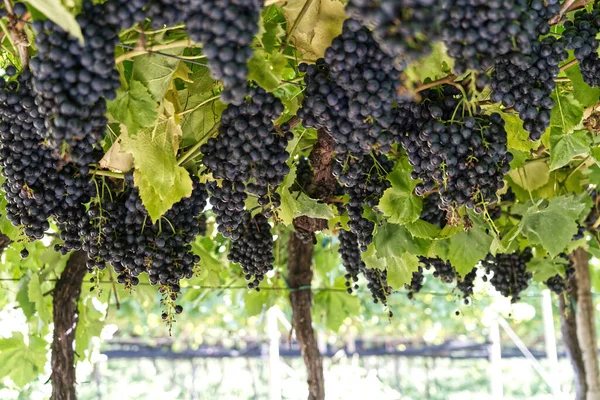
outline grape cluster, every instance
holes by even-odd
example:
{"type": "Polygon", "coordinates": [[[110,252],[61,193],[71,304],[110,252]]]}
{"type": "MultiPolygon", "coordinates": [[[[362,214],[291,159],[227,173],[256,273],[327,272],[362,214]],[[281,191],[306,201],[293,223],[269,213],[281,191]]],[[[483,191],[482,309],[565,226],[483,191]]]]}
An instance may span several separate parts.
{"type": "Polygon", "coordinates": [[[221,97],[224,102],[238,105],[243,103],[247,90],[246,80],[248,75],[247,61],[253,56],[252,43],[259,27],[258,23],[262,4],[259,0],[190,0],[190,4],[185,13],[186,30],[192,40],[203,44],[203,53],[207,58],[210,70],[214,77],[223,81],[224,87],[221,97]]]}
{"type": "MultiPolygon", "coordinates": [[[[106,16],[106,21],[110,24],[117,27],[119,31],[123,30],[144,22],[147,14],[151,18],[152,27],[159,23],[158,19],[162,15],[158,13],[153,13],[144,10],[144,8],[150,0],[109,0],[104,3],[104,12],[106,16]]],[[[153,0],[150,7],[155,7],[159,0],[153,0]]],[[[169,12],[166,10],[165,14],[169,12]]]]}
{"type": "Polygon", "coordinates": [[[296,178],[294,183],[291,188],[292,191],[306,192],[312,182],[313,178],[313,171],[312,167],[308,158],[304,157],[300,157],[296,163],[296,178]]]}
{"type": "Polygon", "coordinates": [[[468,68],[480,71],[485,71],[492,67],[495,59],[513,52],[528,54],[532,51],[532,44],[536,42],[540,34],[547,34],[549,30],[548,19],[559,11],[558,0],[548,1],[547,7],[542,0],[525,0],[492,1],[486,0],[451,0],[442,2],[440,21],[442,28],[442,37],[450,56],[455,59],[454,71],[458,74],[464,74],[468,68]]]}
{"type": "MultiPolygon", "coordinates": [[[[280,198],[275,190],[289,172],[289,168],[286,162],[289,156],[286,147],[291,134],[289,131],[283,138],[274,128],[273,120],[278,118],[283,111],[283,104],[272,95],[259,88],[248,88],[249,97],[242,105],[229,105],[223,113],[217,137],[209,139],[201,148],[203,155],[203,162],[214,178],[223,180],[221,184],[211,184],[209,188],[212,197],[211,202],[215,211],[219,231],[225,236],[230,236],[235,240],[237,235],[236,230],[243,218],[243,204],[247,197],[247,193],[257,196],[259,205],[265,208],[279,206],[280,198]]],[[[265,210],[265,214],[268,218],[272,210],[265,210]]]]}
{"type": "Polygon", "coordinates": [[[439,193],[435,192],[430,194],[424,198],[423,203],[420,219],[437,226],[443,228],[447,223],[447,211],[441,208],[441,201],[439,193]]]}
{"type": "Polygon", "coordinates": [[[564,269],[565,273],[564,276],[557,274],[547,279],[544,283],[550,290],[559,295],[564,291],[568,289],[568,282],[573,275],[575,274],[575,270],[573,262],[566,254],[560,254],[559,257],[565,261],[564,269]]]}
{"type": "Polygon", "coordinates": [[[463,279],[457,282],[457,289],[461,292],[466,304],[468,304],[468,299],[473,295],[474,289],[474,281],[477,275],[477,268],[473,268],[469,273],[467,273],[463,279]]]}
{"type": "Polygon", "coordinates": [[[568,40],[568,48],[573,50],[575,56],[579,63],[582,77],[587,84],[591,86],[600,86],[600,58],[598,57],[597,50],[600,44],[596,37],[600,30],[600,9],[596,8],[589,13],[585,10],[579,11],[575,14],[573,21],[565,21],[563,35],[568,40]]]}
{"type": "Polygon", "coordinates": [[[509,165],[513,155],[507,151],[507,138],[503,120],[498,114],[457,117],[454,112],[460,105],[461,98],[457,97],[457,89],[453,87],[443,87],[441,93],[425,93],[427,100],[421,105],[404,105],[397,112],[393,131],[407,152],[410,163],[413,167],[412,178],[421,180],[414,192],[421,196],[438,187],[442,209],[450,210],[464,205],[481,213],[483,209],[479,203],[493,203],[497,201],[496,192],[503,187],[503,177],[510,169],[509,165]]]}
{"type": "Polygon", "coordinates": [[[180,291],[179,280],[193,276],[195,266],[199,261],[199,257],[191,252],[191,243],[200,232],[200,219],[206,203],[207,195],[205,186],[194,177],[192,195],[182,199],[163,215],[159,221],[153,223],[141,200],[138,188],[133,186],[133,174],[126,174],[125,188],[120,194],[114,193],[111,199],[105,199],[101,202],[92,202],[86,217],[81,224],[80,234],[83,239],[83,249],[89,253],[88,269],[105,269],[107,261],[111,263],[114,269],[118,274],[117,281],[123,284],[136,286],[139,282],[138,276],[142,273],[147,273],[151,284],[159,284],[175,294],[180,291]]]}
{"type": "Polygon", "coordinates": [[[554,103],[550,96],[556,87],[554,80],[559,72],[559,64],[567,58],[566,48],[567,44],[565,39],[552,37],[547,37],[538,42],[534,42],[530,54],[512,53],[496,60],[491,77],[491,101],[496,102],[501,102],[505,107],[512,108],[519,113],[524,129],[529,132],[531,140],[539,140],[549,126],[551,113],[554,103]]]}
{"type": "Polygon", "coordinates": [[[300,64],[300,71],[306,73],[304,79],[306,86],[304,101],[298,115],[303,121],[304,126],[319,129],[325,129],[335,140],[335,151],[343,164],[345,155],[350,155],[360,158],[376,148],[384,152],[388,151],[394,138],[389,129],[393,121],[392,107],[397,97],[400,81],[401,68],[395,64],[393,59],[384,52],[373,38],[371,32],[355,20],[345,20],[342,33],[334,39],[331,46],[326,50],[324,59],[319,59],[315,65],[300,64]]]}
{"type": "Polygon", "coordinates": [[[485,269],[487,274],[494,273],[490,281],[496,290],[506,297],[511,297],[511,302],[516,302],[520,299],[519,294],[528,287],[532,274],[527,271],[526,263],[530,261],[532,257],[532,253],[530,248],[526,248],[521,252],[510,254],[498,254],[495,256],[488,254],[481,264],[485,269]]]}
{"type": "Polygon", "coordinates": [[[83,12],[76,17],[84,36],[84,44],[50,20],[33,22],[33,26],[36,33],[35,44],[38,50],[37,55],[31,60],[34,88],[37,94],[36,103],[46,118],[48,145],[59,154],[63,153],[65,143],[70,151],[70,159],[84,167],[95,161],[94,148],[103,137],[107,122],[105,99],[114,99],[120,85],[119,74],[114,67],[114,48],[118,41],[118,27],[107,22],[107,17],[102,5],[94,5],[87,0],[83,5],[83,12]]]}
{"type": "Polygon", "coordinates": [[[240,264],[245,275],[246,280],[250,281],[248,287],[257,289],[267,272],[273,269],[273,263],[275,259],[273,255],[273,238],[270,232],[271,227],[266,216],[259,213],[253,217],[247,210],[244,214],[243,220],[238,230],[240,233],[239,239],[232,241],[230,251],[228,258],[233,262],[240,264]]]}
{"type": "Polygon", "coordinates": [[[409,299],[413,299],[415,294],[420,292],[423,286],[424,277],[423,272],[423,267],[419,266],[417,271],[412,272],[411,280],[410,284],[405,284],[405,289],[408,290],[407,296],[409,299]]]}
{"type": "Polygon", "coordinates": [[[391,186],[386,177],[393,167],[393,162],[389,160],[383,155],[374,155],[366,156],[359,161],[351,159],[343,166],[339,164],[334,165],[333,172],[343,186],[344,193],[350,198],[346,207],[350,221],[348,225],[353,233],[357,235],[357,238],[361,251],[366,251],[368,245],[371,243],[374,226],[374,222],[362,217],[366,206],[374,209],[378,204],[385,190],[391,186]]]}
{"type": "Polygon", "coordinates": [[[191,9],[192,5],[190,0],[140,0],[140,2],[145,1],[147,4],[145,11],[146,16],[150,21],[151,27],[154,29],[159,29],[165,26],[173,26],[183,22],[191,9]]]}
{"type": "MultiPolygon", "coordinates": [[[[370,269],[366,268],[362,271],[368,283],[367,286],[370,291],[372,295],[373,301],[375,304],[380,303],[387,306],[387,297],[391,294],[392,288],[388,285],[387,280],[387,271],[374,268],[370,269]]],[[[392,316],[390,310],[390,317],[392,316]]]]}
{"type": "Polygon", "coordinates": [[[15,225],[23,226],[25,234],[32,239],[41,239],[49,226],[48,218],[53,217],[62,228],[61,237],[70,239],[64,245],[69,249],[79,248],[79,237],[72,234],[67,225],[76,222],[85,211],[83,204],[87,203],[94,194],[94,188],[88,177],[70,163],[63,164],[57,158],[43,143],[45,134],[45,126],[43,117],[35,103],[34,94],[32,87],[32,74],[28,71],[23,71],[17,79],[6,82],[0,79],[0,157],[0,164],[5,181],[2,186],[5,193],[7,218],[15,225]]]}
{"type": "Polygon", "coordinates": [[[356,235],[350,231],[340,229],[338,235],[340,243],[338,251],[342,259],[343,265],[346,270],[345,278],[346,280],[345,286],[346,285],[348,293],[352,293],[353,289],[357,289],[358,285],[357,283],[359,274],[366,268],[364,263],[361,258],[361,253],[358,248],[358,243],[356,235]]]}
{"type": "Polygon", "coordinates": [[[445,283],[450,283],[454,281],[456,274],[454,268],[449,261],[444,261],[439,258],[431,258],[420,256],[419,260],[428,270],[433,267],[433,276],[439,279],[445,283]]]}
{"type": "Polygon", "coordinates": [[[390,54],[408,59],[418,58],[430,51],[432,42],[438,39],[440,35],[440,6],[443,2],[436,0],[350,0],[345,11],[352,17],[360,20],[365,24],[373,27],[374,36],[384,49],[390,54]]]}

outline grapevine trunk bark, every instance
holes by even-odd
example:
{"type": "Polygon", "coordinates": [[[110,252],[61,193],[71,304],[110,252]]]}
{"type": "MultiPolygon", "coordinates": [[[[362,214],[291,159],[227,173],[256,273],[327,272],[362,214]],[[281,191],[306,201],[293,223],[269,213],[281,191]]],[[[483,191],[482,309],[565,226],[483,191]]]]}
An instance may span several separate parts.
{"type": "Polygon", "coordinates": [[[52,372],[51,377],[52,391],[51,400],[76,400],[75,382],[76,382],[73,345],[78,319],[78,311],[77,307],[84,277],[87,271],[86,265],[87,257],[85,251],[76,251],[71,255],[61,276],[57,282],[53,294],[53,309],[54,327],[51,362],[52,372]]]}
{"type": "Polygon", "coordinates": [[[576,314],[577,332],[577,336],[582,354],[583,361],[587,386],[586,400],[600,400],[600,387],[597,344],[594,320],[594,310],[591,293],[590,275],[587,252],[582,247],[573,252],[572,257],[576,273],[577,285],[577,310],[576,314]]]}
{"type": "Polygon", "coordinates": [[[288,283],[291,289],[290,298],[293,314],[293,324],[307,370],[309,391],[308,400],[321,400],[325,399],[324,388],[324,380],[322,360],[312,325],[311,309],[312,303],[310,287],[313,275],[311,267],[314,246],[312,242],[304,243],[291,231],[289,243],[288,274],[288,283]]]}
{"type": "Polygon", "coordinates": [[[582,353],[577,336],[576,314],[577,294],[577,288],[576,277],[573,275],[569,280],[568,285],[568,289],[563,295],[559,295],[559,304],[561,323],[561,333],[567,356],[572,366],[574,374],[574,384],[576,395],[576,400],[586,400],[587,385],[582,353]]]}

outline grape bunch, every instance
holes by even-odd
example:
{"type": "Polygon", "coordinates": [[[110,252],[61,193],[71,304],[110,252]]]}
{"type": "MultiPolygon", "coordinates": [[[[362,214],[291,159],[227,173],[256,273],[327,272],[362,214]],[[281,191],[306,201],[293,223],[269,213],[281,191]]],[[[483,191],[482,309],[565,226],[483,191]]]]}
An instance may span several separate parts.
{"type": "Polygon", "coordinates": [[[342,33],[334,39],[331,46],[326,50],[324,59],[319,59],[315,65],[300,64],[300,71],[305,73],[304,79],[306,86],[304,101],[298,115],[303,121],[304,126],[319,129],[324,129],[335,139],[335,151],[341,160],[347,155],[360,158],[375,149],[385,152],[390,148],[394,138],[389,129],[394,119],[392,110],[399,89],[401,68],[395,64],[394,60],[384,52],[373,38],[371,32],[355,20],[345,20],[342,33]]]}
{"type": "Polygon", "coordinates": [[[83,167],[95,161],[94,148],[103,137],[105,128],[107,124],[105,99],[113,100],[120,85],[119,74],[114,67],[114,48],[118,41],[119,28],[107,22],[107,17],[102,5],[94,5],[87,0],[83,5],[83,12],[76,17],[84,36],[84,44],[50,20],[33,22],[33,26],[36,33],[35,44],[38,50],[37,55],[31,61],[34,89],[37,94],[36,103],[46,119],[48,145],[58,154],[62,154],[66,144],[71,160],[83,167]]]}
{"type": "Polygon", "coordinates": [[[378,204],[385,190],[391,186],[386,177],[393,167],[393,162],[381,154],[377,155],[364,156],[360,161],[351,158],[344,166],[338,163],[334,165],[333,172],[343,186],[344,193],[349,196],[349,200],[346,208],[350,220],[348,224],[352,232],[356,235],[361,251],[365,251],[371,242],[375,223],[363,217],[365,207],[375,208],[378,204]]]}
{"type": "Polygon", "coordinates": [[[357,237],[353,232],[340,229],[338,235],[339,241],[340,243],[338,251],[342,260],[343,265],[346,270],[345,278],[346,280],[345,286],[346,285],[348,293],[352,293],[354,289],[358,289],[358,275],[366,268],[364,263],[361,258],[361,252],[359,251],[357,237]]]}
{"type": "Polygon", "coordinates": [[[242,105],[229,105],[222,114],[218,136],[210,139],[200,148],[203,155],[203,163],[216,179],[223,179],[220,185],[214,183],[209,186],[211,194],[211,203],[215,211],[219,232],[235,240],[238,234],[236,230],[243,218],[243,204],[249,193],[258,197],[258,202],[265,210],[265,216],[269,217],[271,213],[270,207],[278,207],[281,199],[275,190],[289,172],[289,168],[286,162],[289,156],[286,148],[291,132],[281,136],[275,129],[272,121],[279,117],[283,111],[283,106],[280,101],[260,88],[248,88],[249,96],[242,105]]]}
{"type": "Polygon", "coordinates": [[[559,257],[565,261],[564,268],[564,276],[557,274],[544,281],[544,284],[552,291],[558,295],[565,291],[568,287],[568,283],[571,277],[575,274],[575,270],[573,262],[566,254],[560,254],[559,257]]]}
{"type": "Polygon", "coordinates": [[[530,54],[526,55],[516,53],[512,53],[496,60],[491,77],[491,101],[496,102],[501,102],[504,107],[511,108],[518,112],[525,130],[530,133],[530,139],[534,141],[539,140],[550,124],[551,110],[555,103],[550,96],[556,87],[555,79],[559,72],[559,64],[567,58],[566,40],[562,38],[547,37],[538,42],[534,43],[530,54]]]}
{"type": "Polygon", "coordinates": [[[405,59],[415,59],[428,53],[431,48],[431,42],[436,41],[440,36],[440,14],[443,1],[435,0],[350,0],[345,10],[350,16],[359,20],[368,26],[372,26],[375,37],[385,51],[394,56],[400,56],[405,59]]]}
{"type": "Polygon", "coordinates": [[[140,198],[139,191],[133,184],[133,175],[130,173],[125,176],[125,187],[122,192],[113,194],[111,199],[105,199],[101,202],[92,202],[85,219],[82,220],[80,233],[84,243],[82,248],[89,253],[88,269],[105,269],[107,261],[111,263],[118,276],[117,282],[131,286],[139,284],[139,274],[147,273],[151,284],[159,284],[176,297],[180,289],[179,283],[181,279],[193,277],[195,265],[199,262],[199,257],[191,252],[191,244],[200,232],[200,219],[206,203],[207,195],[205,185],[200,183],[197,178],[193,177],[193,189],[190,197],[185,197],[175,204],[156,222],[152,221],[140,198]]]}
{"type": "Polygon", "coordinates": [[[477,275],[477,268],[475,267],[468,273],[467,273],[463,279],[457,282],[457,288],[462,294],[465,304],[468,304],[468,299],[473,295],[474,289],[474,282],[477,275]]]}
{"type": "Polygon", "coordinates": [[[247,93],[247,86],[246,81],[248,74],[247,62],[253,56],[252,43],[259,28],[259,20],[262,3],[258,0],[191,0],[185,10],[185,20],[187,33],[193,41],[203,43],[202,50],[207,59],[213,77],[223,81],[224,87],[221,97],[224,102],[238,105],[242,104],[247,93]]]}
{"type": "Polygon", "coordinates": [[[292,191],[306,192],[312,182],[313,178],[313,171],[312,167],[308,158],[304,157],[300,157],[296,163],[296,178],[294,183],[290,189],[292,191]]]}
{"type": "MultiPolygon", "coordinates": [[[[104,3],[104,12],[106,16],[106,21],[110,24],[117,27],[119,31],[123,30],[144,22],[147,16],[151,18],[151,25],[156,28],[162,27],[164,19],[160,20],[162,14],[169,15],[169,11],[165,11],[161,13],[150,11],[155,9],[159,3],[162,4],[160,0],[154,0],[150,1],[149,10],[143,10],[150,0],[109,0],[104,3]]],[[[169,10],[174,10],[176,6],[171,6],[169,10]]]]}
{"type": "Polygon", "coordinates": [[[480,213],[484,210],[480,203],[493,203],[497,201],[496,192],[503,187],[503,177],[510,169],[509,165],[513,155],[507,151],[507,137],[502,118],[498,114],[457,117],[454,113],[461,104],[455,87],[443,87],[441,93],[424,93],[428,100],[422,105],[406,105],[397,111],[393,132],[408,153],[409,162],[413,167],[412,178],[421,180],[414,191],[420,197],[438,187],[442,209],[449,210],[465,205],[480,213]]]}
{"type": "Polygon", "coordinates": [[[245,275],[246,280],[251,281],[247,284],[249,288],[259,290],[259,285],[267,272],[273,269],[273,263],[275,259],[273,255],[273,238],[270,232],[271,227],[266,216],[260,213],[252,217],[250,212],[246,211],[241,224],[238,230],[240,233],[239,239],[232,240],[230,251],[228,258],[233,262],[240,264],[245,275]]]}
{"type": "Polygon", "coordinates": [[[567,48],[573,50],[575,56],[579,63],[582,77],[587,84],[591,86],[600,86],[600,59],[598,56],[597,50],[600,44],[596,37],[600,30],[600,9],[596,8],[589,13],[585,10],[579,11],[575,14],[573,21],[565,21],[564,26],[563,37],[567,39],[568,43],[567,48]]]}
{"type": "Polygon", "coordinates": [[[441,207],[441,201],[439,193],[435,192],[430,194],[423,199],[423,204],[420,219],[437,226],[443,228],[447,223],[447,211],[441,207]]]}
{"type": "Polygon", "coordinates": [[[62,228],[61,237],[69,236],[69,241],[64,244],[69,249],[79,248],[79,237],[70,233],[66,226],[77,222],[85,210],[84,206],[94,194],[94,188],[88,177],[70,163],[62,164],[50,149],[44,145],[45,129],[44,119],[35,103],[35,96],[32,86],[32,76],[29,70],[24,70],[17,79],[8,81],[0,80],[0,153],[0,164],[5,181],[2,186],[5,193],[7,218],[16,226],[23,226],[25,235],[32,239],[41,239],[49,226],[48,218],[53,217],[62,228]]]}
{"type": "Polygon", "coordinates": [[[456,274],[454,268],[449,261],[444,261],[439,258],[431,258],[420,256],[419,260],[428,270],[433,268],[433,276],[439,279],[445,283],[450,283],[454,281],[456,274]]]}
{"type": "Polygon", "coordinates": [[[500,1],[478,0],[449,0],[441,3],[440,23],[442,27],[441,34],[449,55],[455,59],[454,70],[459,75],[465,73],[467,69],[485,71],[492,67],[495,59],[513,52],[524,54],[529,54],[532,50],[532,43],[536,42],[539,36],[549,32],[548,19],[559,11],[558,0],[548,1],[547,7],[541,0],[514,0],[500,1]]]}
{"type": "Polygon", "coordinates": [[[419,266],[417,271],[412,272],[411,281],[409,284],[405,284],[405,289],[408,290],[407,297],[412,300],[415,294],[420,292],[423,286],[424,277],[423,272],[423,267],[419,266]]]}
{"type": "Polygon", "coordinates": [[[525,248],[522,252],[518,252],[511,254],[498,254],[495,256],[488,254],[482,262],[482,267],[485,268],[487,274],[494,273],[490,280],[493,287],[505,297],[511,297],[511,302],[514,303],[520,300],[519,294],[528,287],[532,274],[527,271],[526,263],[530,261],[532,257],[532,253],[530,248],[525,248]]]}

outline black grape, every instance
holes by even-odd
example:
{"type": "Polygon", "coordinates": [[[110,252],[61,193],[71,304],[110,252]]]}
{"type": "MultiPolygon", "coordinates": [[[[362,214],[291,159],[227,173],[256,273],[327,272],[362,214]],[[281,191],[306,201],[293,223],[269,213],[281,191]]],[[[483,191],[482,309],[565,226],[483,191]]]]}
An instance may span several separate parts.
{"type": "Polygon", "coordinates": [[[530,248],[525,248],[522,252],[518,252],[511,254],[498,254],[494,256],[490,254],[482,261],[482,267],[485,268],[487,274],[494,273],[490,281],[494,288],[500,292],[504,297],[511,297],[512,304],[520,300],[519,294],[528,287],[532,274],[527,271],[526,263],[530,261],[532,257],[532,253],[530,248]]]}

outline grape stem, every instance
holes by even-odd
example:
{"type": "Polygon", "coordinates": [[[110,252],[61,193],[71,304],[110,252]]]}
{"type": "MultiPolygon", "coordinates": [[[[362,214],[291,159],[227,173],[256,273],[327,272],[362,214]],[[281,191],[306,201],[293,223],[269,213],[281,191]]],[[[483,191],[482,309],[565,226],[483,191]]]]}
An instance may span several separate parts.
{"type": "Polygon", "coordinates": [[[17,26],[19,21],[17,17],[14,15],[14,11],[10,0],[4,0],[8,16],[7,28],[11,34],[12,41],[14,46],[18,49],[21,62],[23,68],[27,68],[29,61],[29,53],[27,47],[30,46],[26,36],[17,26]]]}
{"type": "Polygon", "coordinates": [[[196,152],[205,142],[205,138],[211,135],[219,129],[221,123],[217,123],[203,136],[204,137],[200,140],[193,146],[185,152],[184,152],[180,158],[177,163],[177,166],[180,166],[188,160],[194,152],[196,152]]]}
{"type": "MultiPolygon", "coordinates": [[[[288,43],[295,31],[298,27],[301,21],[306,14],[311,5],[313,1],[314,0],[306,0],[306,1],[304,5],[286,36],[286,37],[282,44],[281,51],[282,52],[284,51],[287,46],[288,43]]],[[[4,0],[7,1],[9,0],[4,0]]]]}
{"type": "Polygon", "coordinates": [[[90,172],[94,175],[111,177],[120,179],[124,179],[124,174],[122,173],[115,172],[97,169],[91,169],[90,172]]]}
{"type": "Polygon", "coordinates": [[[449,75],[443,78],[418,86],[415,90],[416,93],[429,89],[433,87],[445,84],[454,84],[454,79],[456,79],[456,75],[452,74],[449,75]]]}
{"type": "MultiPolygon", "coordinates": [[[[163,50],[185,47],[189,47],[193,46],[193,42],[188,39],[183,39],[177,41],[165,44],[157,45],[146,48],[140,49],[139,48],[129,52],[123,54],[115,59],[115,64],[117,65],[123,62],[144,54],[153,53],[162,55],[171,56],[163,53],[157,53],[158,51],[163,50]]],[[[129,48],[132,46],[126,46],[123,45],[120,47],[129,48]]]]}
{"type": "Polygon", "coordinates": [[[583,7],[593,0],[566,0],[563,4],[558,14],[557,14],[550,19],[549,22],[550,25],[556,25],[561,21],[565,14],[569,12],[583,7]]]}

